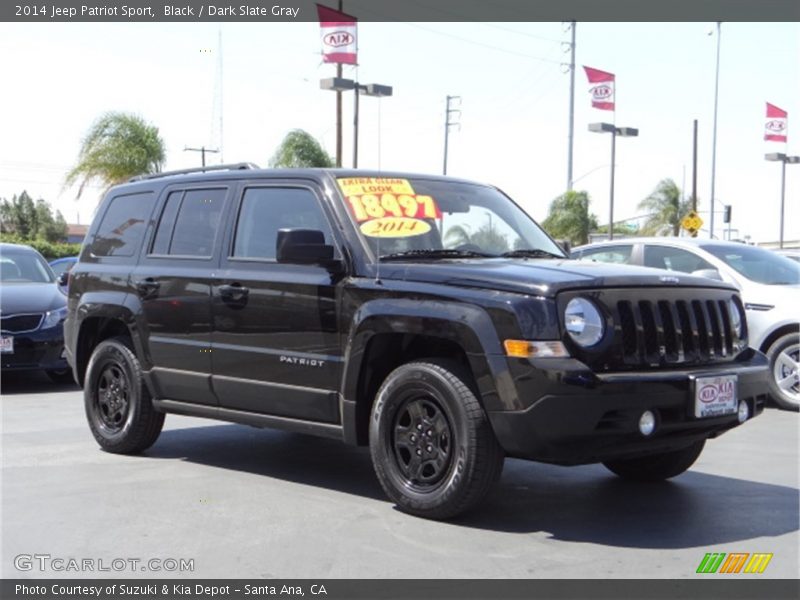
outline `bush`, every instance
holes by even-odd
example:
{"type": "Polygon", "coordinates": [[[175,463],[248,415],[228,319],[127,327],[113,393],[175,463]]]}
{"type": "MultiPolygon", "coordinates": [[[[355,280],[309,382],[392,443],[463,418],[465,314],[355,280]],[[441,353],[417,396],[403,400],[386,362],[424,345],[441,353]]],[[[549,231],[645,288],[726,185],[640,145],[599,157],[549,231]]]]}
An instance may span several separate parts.
{"type": "Polygon", "coordinates": [[[81,244],[77,243],[55,243],[40,239],[32,240],[25,239],[18,235],[9,233],[0,233],[0,241],[10,243],[28,245],[34,248],[44,256],[48,261],[63,257],[79,255],[81,244]]]}

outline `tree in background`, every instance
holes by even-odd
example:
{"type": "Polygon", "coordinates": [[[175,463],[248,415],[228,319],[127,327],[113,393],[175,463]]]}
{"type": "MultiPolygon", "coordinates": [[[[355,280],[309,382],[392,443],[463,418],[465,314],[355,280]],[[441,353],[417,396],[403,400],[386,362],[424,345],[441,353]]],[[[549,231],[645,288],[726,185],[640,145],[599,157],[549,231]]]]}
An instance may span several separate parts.
{"type": "Polygon", "coordinates": [[[134,176],[160,172],[165,160],[165,147],[157,127],[149,124],[137,115],[118,112],[108,112],[101,116],[92,126],[82,143],[77,164],[66,175],[65,185],[69,186],[79,182],[78,197],[89,182],[96,180],[108,187],[124,182],[134,176]]]}
{"type": "Polygon", "coordinates": [[[555,239],[568,239],[574,246],[588,243],[588,237],[590,232],[598,228],[597,217],[589,212],[590,199],[587,192],[568,191],[553,200],[550,206],[548,216],[542,223],[542,227],[555,239]]]}
{"type": "Polygon", "coordinates": [[[34,201],[27,192],[23,191],[19,196],[14,195],[10,202],[6,199],[0,200],[0,216],[2,232],[14,234],[19,240],[44,240],[50,242],[58,242],[64,240],[67,234],[67,224],[59,210],[53,213],[48,203],[41,199],[34,201]]]}
{"type": "Polygon", "coordinates": [[[649,196],[641,201],[638,205],[638,209],[645,211],[649,216],[640,229],[640,234],[645,236],[656,235],[669,235],[678,236],[680,231],[680,221],[691,211],[691,199],[681,200],[681,191],[672,179],[663,179],[649,196]]]}
{"type": "Polygon", "coordinates": [[[307,168],[311,167],[328,168],[335,166],[333,160],[314,137],[303,130],[296,129],[289,132],[285,137],[269,162],[270,166],[274,168],[307,168]]]}

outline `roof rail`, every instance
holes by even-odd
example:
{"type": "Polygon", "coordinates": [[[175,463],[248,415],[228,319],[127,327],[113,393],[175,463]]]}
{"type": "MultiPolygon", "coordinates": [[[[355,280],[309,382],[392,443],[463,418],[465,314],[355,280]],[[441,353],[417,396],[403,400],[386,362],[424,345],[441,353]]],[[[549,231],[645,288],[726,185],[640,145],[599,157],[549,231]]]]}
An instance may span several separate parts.
{"type": "Polygon", "coordinates": [[[236,163],[206,166],[186,169],[169,171],[135,176],[127,181],[132,182],[154,179],[176,175],[180,175],[198,173],[210,171],[259,169],[260,167],[254,163],[246,162],[236,163]]]}

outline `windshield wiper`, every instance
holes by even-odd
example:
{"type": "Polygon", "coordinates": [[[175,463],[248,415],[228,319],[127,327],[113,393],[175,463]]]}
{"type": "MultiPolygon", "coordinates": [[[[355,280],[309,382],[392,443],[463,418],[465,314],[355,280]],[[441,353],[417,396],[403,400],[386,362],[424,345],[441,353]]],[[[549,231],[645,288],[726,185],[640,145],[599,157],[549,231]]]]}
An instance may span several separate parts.
{"type": "Polygon", "coordinates": [[[390,260],[401,260],[411,258],[430,259],[467,258],[482,258],[491,257],[495,259],[496,255],[470,250],[446,249],[416,249],[379,256],[379,260],[383,261],[390,260]]]}
{"type": "Polygon", "coordinates": [[[501,257],[508,258],[557,258],[562,259],[566,257],[540,249],[518,249],[512,251],[506,252],[500,255],[501,257]]]}

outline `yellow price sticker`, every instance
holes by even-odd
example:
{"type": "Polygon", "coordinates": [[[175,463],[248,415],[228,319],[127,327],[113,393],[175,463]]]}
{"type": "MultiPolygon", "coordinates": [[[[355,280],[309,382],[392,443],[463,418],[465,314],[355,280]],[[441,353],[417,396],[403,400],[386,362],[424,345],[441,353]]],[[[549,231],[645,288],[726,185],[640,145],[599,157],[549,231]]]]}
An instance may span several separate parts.
{"type": "Polygon", "coordinates": [[[389,193],[397,195],[414,195],[414,191],[408,180],[396,178],[381,178],[360,177],[356,178],[341,178],[337,180],[341,190],[346,197],[368,194],[378,194],[389,193]]]}
{"type": "Polygon", "coordinates": [[[362,222],[374,219],[381,219],[385,217],[401,217],[421,219],[434,219],[441,218],[441,212],[431,196],[387,193],[379,194],[367,194],[347,197],[348,203],[357,222],[362,222]]]}
{"type": "Polygon", "coordinates": [[[425,234],[431,230],[430,224],[423,220],[405,217],[384,217],[367,221],[360,225],[360,229],[363,234],[369,237],[380,238],[389,238],[410,237],[425,234]]]}

